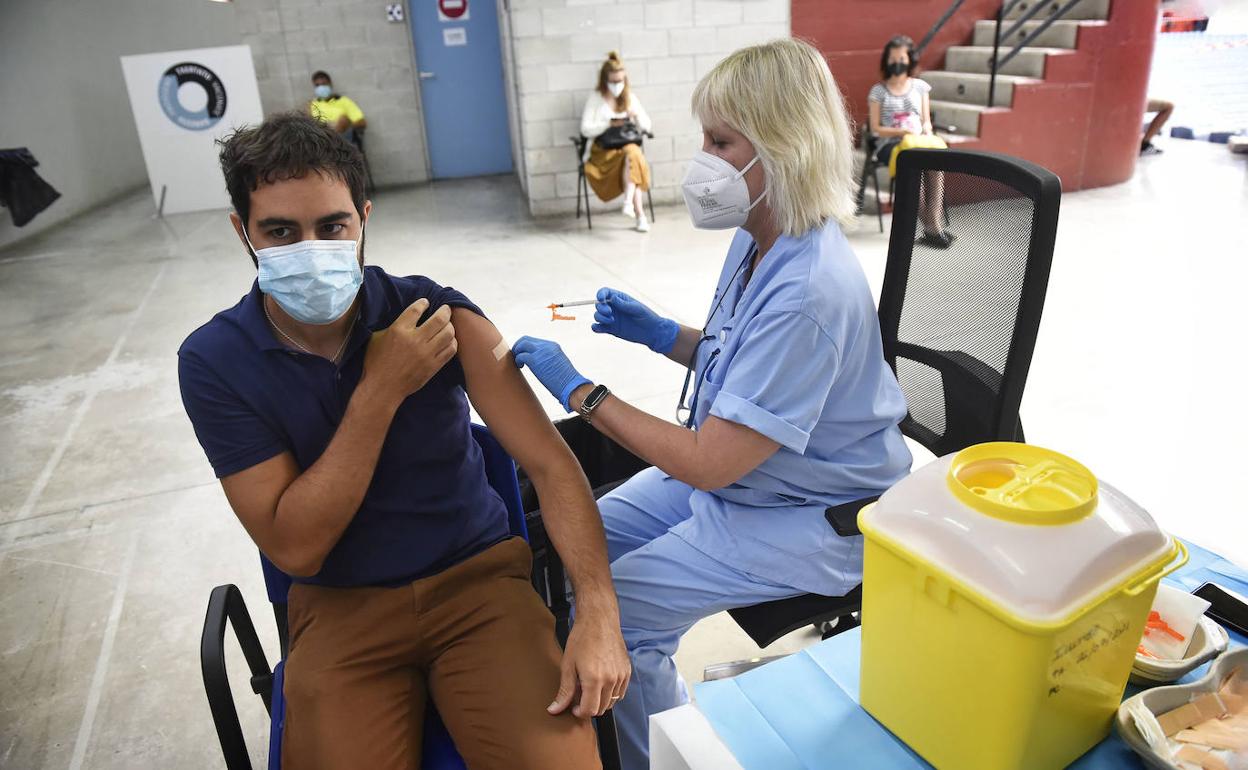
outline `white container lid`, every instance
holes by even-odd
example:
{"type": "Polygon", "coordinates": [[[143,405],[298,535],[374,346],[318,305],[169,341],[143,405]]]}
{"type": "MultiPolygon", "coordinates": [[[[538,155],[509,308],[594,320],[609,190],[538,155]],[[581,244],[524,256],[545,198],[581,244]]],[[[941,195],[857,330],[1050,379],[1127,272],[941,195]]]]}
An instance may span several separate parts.
{"type": "Polygon", "coordinates": [[[869,540],[879,536],[963,582],[1005,610],[1037,624],[1061,621],[1100,595],[1123,586],[1135,574],[1173,552],[1172,539],[1159,528],[1147,512],[1109,484],[1100,483],[1084,466],[1061,454],[1025,444],[998,442],[978,445],[933,461],[896,484],[860,515],[860,525],[869,540]]]}

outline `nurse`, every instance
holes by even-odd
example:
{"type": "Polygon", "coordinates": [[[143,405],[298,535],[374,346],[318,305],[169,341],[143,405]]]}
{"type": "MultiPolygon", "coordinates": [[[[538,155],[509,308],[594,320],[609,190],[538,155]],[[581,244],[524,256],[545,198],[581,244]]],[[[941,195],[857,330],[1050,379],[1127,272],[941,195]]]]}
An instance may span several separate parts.
{"type": "Polygon", "coordinates": [[[599,291],[593,330],[646,346],[690,370],[678,409],[679,425],[638,410],[579,373],[554,342],[524,337],[513,348],[518,366],[527,366],[563,406],[653,465],[599,501],[626,642],[633,666],[633,684],[615,708],[625,769],[648,767],[648,715],[681,705],[689,698],[672,660],[682,635],[700,619],[726,609],[808,593],[840,596],[861,582],[862,537],[840,538],[824,518],[825,507],[880,493],[906,474],[912,461],[897,425],[907,412],[904,397],[883,355],[875,307],[861,268],[842,231],[855,217],[851,132],[838,87],[819,51],[801,41],[783,40],[736,51],[697,84],[692,106],[703,127],[704,141],[683,182],[683,193],[695,227],[736,230],[703,329],[681,326],[614,288],[599,291]]]}

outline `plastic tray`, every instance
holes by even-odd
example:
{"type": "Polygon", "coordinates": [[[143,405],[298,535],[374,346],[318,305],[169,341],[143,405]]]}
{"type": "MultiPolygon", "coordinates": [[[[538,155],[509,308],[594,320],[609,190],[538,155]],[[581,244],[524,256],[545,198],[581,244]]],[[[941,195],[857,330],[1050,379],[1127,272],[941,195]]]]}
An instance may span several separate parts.
{"type": "Polygon", "coordinates": [[[1114,727],[1127,745],[1138,754],[1147,766],[1159,770],[1182,770],[1178,764],[1162,756],[1151,747],[1138,732],[1127,710],[1130,704],[1140,702],[1155,715],[1162,714],[1186,704],[1197,694],[1216,691],[1227,675],[1238,667],[1248,672],[1248,649],[1241,649],[1223,655],[1214,662],[1205,676],[1189,684],[1159,687],[1142,692],[1124,702],[1118,711],[1114,727]]]}

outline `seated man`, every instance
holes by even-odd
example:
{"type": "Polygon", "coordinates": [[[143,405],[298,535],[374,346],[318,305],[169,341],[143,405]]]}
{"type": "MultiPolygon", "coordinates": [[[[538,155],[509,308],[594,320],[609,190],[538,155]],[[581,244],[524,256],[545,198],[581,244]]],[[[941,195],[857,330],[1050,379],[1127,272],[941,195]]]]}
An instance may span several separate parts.
{"type": "Polygon", "coordinates": [[[259,273],[247,296],[192,333],[179,350],[179,376],[185,408],[234,512],[263,553],[296,581],[290,591],[284,762],[286,768],[417,767],[427,692],[470,768],[599,768],[592,718],[623,696],[630,672],[606,558],[603,528],[584,476],[509,357],[499,332],[463,294],[420,276],[396,277],[364,262],[364,231],[370,214],[360,153],[329,128],[305,116],[287,113],[221,141],[221,164],[235,211],[229,218],[259,273]],[[577,622],[561,654],[551,617],[529,582],[531,554],[524,540],[509,537],[506,509],[486,481],[481,453],[470,434],[469,400],[506,450],[527,470],[540,497],[549,535],[566,563],[578,601],[577,622]]]}
{"type": "Polygon", "coordinates": [[[327,124],[350,141],[354,141],[355,132],[364,130],[367,126],[365,116],[357,104],[351,99],[334,92],[331,78],[325,71],[316,71],[312,77],[315,98],[309,103],[309,114],[327,124]]]}

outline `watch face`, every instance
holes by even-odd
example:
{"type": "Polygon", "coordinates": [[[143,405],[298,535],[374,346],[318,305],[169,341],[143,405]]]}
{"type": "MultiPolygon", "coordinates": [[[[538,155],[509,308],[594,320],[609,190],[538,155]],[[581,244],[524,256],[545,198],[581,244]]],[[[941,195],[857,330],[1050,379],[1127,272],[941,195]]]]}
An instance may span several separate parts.
{"type": "Polygon", "coordinates": [[[591,410],[597,406],[605,397],[609,392],[607,388],[602,385],[598,385],[591,391],[582,404],[582,410],[591,410]]]}

